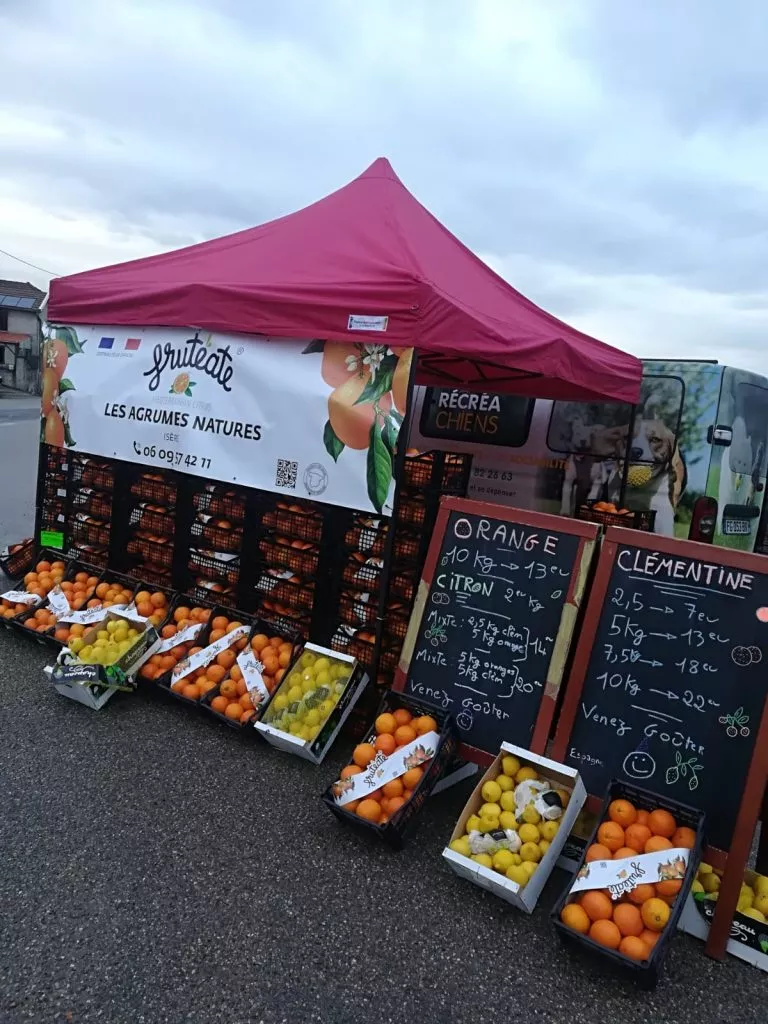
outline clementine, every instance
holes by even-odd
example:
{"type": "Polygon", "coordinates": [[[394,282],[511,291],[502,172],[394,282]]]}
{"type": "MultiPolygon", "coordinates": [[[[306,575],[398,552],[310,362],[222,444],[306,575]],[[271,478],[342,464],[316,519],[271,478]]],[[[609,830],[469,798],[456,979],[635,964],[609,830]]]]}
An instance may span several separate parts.
{"type": "Polygon", "coordinates": [[[624,830],[618,823],[611,821],[606,821],[601,824],[598,830],[597,835],[598,842],[606,847],[613,852],[626,845],[624,838],[624,830]]]}
{"type": "Polygon", "coordinates": [[[618,949],[622,940],[622,937],[619,929],[613,921],[605,919],[597,919],[591,926],[588,934],[591,939],[604,947],[612,949],[618,949]]]}
{"type": "Polygon", "coordinates": [[[677,824],[672,814],[664,809],[658,809],[651,812],[648,819],[648,826],[654,835],[667,838],[671,838],[677,829],[677,824]]]}
{"type": "Polygon", "coordinates": [[[582,906],[576,903],[570,903],[563,907],[560,916],[560,920],[568,927],[581,934],[588,934],[592,922],[582,906]]]}

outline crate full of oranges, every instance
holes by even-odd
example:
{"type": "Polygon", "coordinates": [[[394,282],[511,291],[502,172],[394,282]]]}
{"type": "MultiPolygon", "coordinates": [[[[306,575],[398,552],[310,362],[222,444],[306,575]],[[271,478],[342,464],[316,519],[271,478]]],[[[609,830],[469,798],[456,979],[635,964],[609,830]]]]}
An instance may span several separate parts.
{"type": "Polygon", "coordinates": [[[651,987],[655,983],[700,861],[703,839],[704,816],[701,811],[616,780],[610,786],[600,819],[574,877],[553,910],[553,920],[562,938],[609,959],[618,968],[636,973],[651,987]]]}

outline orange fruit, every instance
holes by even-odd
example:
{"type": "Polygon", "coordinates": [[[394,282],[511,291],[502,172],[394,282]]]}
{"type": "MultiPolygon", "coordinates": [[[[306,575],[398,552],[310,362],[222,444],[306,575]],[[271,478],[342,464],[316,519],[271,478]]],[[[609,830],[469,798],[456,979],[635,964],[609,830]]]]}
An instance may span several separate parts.
{"type": "MultiPolygon", "coordinates": [[[[264,633],[254,635],[251,641],[251,646],[254,652],[258,654],[269,644],[269,639],[264,633]]],[[[217,627],[218,618],[214,620],[214,628],[225,628],[227,627],[217,627]]]]}
{"type": "Polygon", "coordinates": [[[247,685],[243,679],[237,679],[236,682],[236,691],[238,698],[242,697],[247,691],[247,685]]]}
{"type": "Polygon", "coordinates": [[[242,681],[242,672],[239,665],[235,664],[230,671],[230,677],[237,682],[242,681]]]}
{"type": "Polygon", "coordinates": [[[175,609],[173,615],[175,622],[179,623],[183,620],[190,618],[190,609],[185,606],[180,606],[175,609]]]}
{"type": "Polygon", "coordinates": [[[621,903],[614,908],[613,915],[613,920],[621,932],[622,936],[639,936],[644,929],[644,927],[640,909],[631,903],[621,903]]]}
{"type": "Polygon", "coordinates": [[[618,861],[638,856],[638,852],[633,848],[625,846],[614,852],[612,859],[618,861]]]}
{"type": "Polygon", "coordinates": [[[647,825],[649,816],[649,811],[642,809],[638,809],[637,813],[636,824],[647,825]]]}
{"type": "Polygon", "coordinates": [[[589,847],[586,854],[585,861],[587,863],[598,860],[612,860],[612,851],[607,847],[596,842],[589,847]]]}
{"type": "Polygon", "coordinates": [[[374,823],[378,823],[382,816],[382,809],[379,802],[370,798],[361,800],[357,808],[356,813],[364,819],[374,823]]]}
{"type": "Polygon", "coordinates": [[[362,772],[362,768],[355,764],[347,765],[341,772],[340,777],[342,780],[353,776],[362,772]]]}
{"type": "Polygon", "coordinates": [[[214,664],[207,667],[206,672],[207,677],[216,683],[220,683],[226,674],[226,669],[218,664],[214,664]]]}
{"type": "Polygon", "coordinates": [[[394,752],[397,746],[394,736],[390,733],[383,733],[376,737],[374,745],[376,750],[383,753],[388,756],[394,752]]]}
{"type": "Polygon", "coordinates": [[[240,720],[241,724],[244,724],[254,718],[256,714],[256,709],[245,710],[240,720]]]}
{"type": "Polygon", "coordinates": [[[605,920],[610,921],[613,915],[613,905],[611,900],[605,893],[595,890],[590,890],[583,894],[579,902],[591,921],[605,920]]]}
{"type": "Polygon", "coordinates": [[[645,928],[640,937],[649,949],[649,951],[653,949],[660,937],[660,933],[645,928]]]}
{"type": "Polygon", "coordinates": [[[677,824],[672,814],[664,809],[657,809],[650,813],[647,824],[651,831],[654,835],[669,838],[673,836],[677,828],[677,824]]]}
{"type": "MultiPolygon", "coordinates": [[[[137,592],[135,599],[136,604],[142,603],[151,602],[151,594],[147,591],[144,590],[137,592]]],[[[98,588],[97,593],[98,595],[98,588]]]]}
{"type": "Polygon", "coordinates": [[[156,608],[162,608],[166,606],[167,600],[165,596],[162,592],[156,592],[150,595],[150,603],[156,608]]]}
{"type": "Polygon", "coordinates": [[[395,720],[398,726],[407,725],[411,722],[413,717],[407,709],[399,708],[392,713],[395,720]]]}
{"type": "Polygon", "coordinates": [[[385,712],[377,717],[375,723],[375,729],[378,734],[394,734],[398,724],[394,716],[390,713],[385,712]]]}
{"type": "Polygon", "coordinates": [[[602,822],[597,833],[598,842],[613,852],[626,845],[624,838],[624,829],[618,824],[612,821],[602,822]]]}
{"type": "Polygon", "coordinates": [[[399,797],[393,797],[389,799],[387,809],[389,817],[391,817],[407,802],[404,796],[399,797]]]}
{"type": "Polygon", "coordinates": [[[417,734],[411,725],[401,725],[395,730],[394,737],[397,747],[403,746],[411,742],[417,738],[417,734]]]}
{"type": "Polygon", "coordinates": [[[655,896],[655,887],[651,884],[639,884],[627,894],[629,899],[635,905],[640,906],[648,900],[655,896]]]}
{"type": "Polygon", "coordinates": [[[630,801],[622,799],[616,799],[610,803],[608,810],[608,815],[611,820],[626,828],[634,823],[637,817],[637,810],[630,801]]]}
{"type": "MultiPolygon", "coordinates": [[[[43,573],[47,573],[51,571],[51,563],[43,560],[37,563],[36,568],[36,572],[39,574],[43,573]]],[[[87,578],[87,574],[82,574],[85,575],[86,580],[87,578]]]]}
{"type": "Polygon", "coordinates": [[[645,853],[659,852],[668,849],[672,849],[672,845],[669,840],[661,836],[653,835],[647,842],[644,849],[645,853]]]}
{"type": "Polygon", "coordinates": [[[674,848],[680,848],[693,849],[696,841],[696,832],[688,827],[678,827],[673,835],[671,840],[674,848]]]}
{"type": "Polygon", "coordinates": [[[402,781],[398,778],[386,783],[382,788],[385,797],[390,798],[402,796],[405,787],[403,785],[402,781]]]}
{"type": "Polygon", "coordinates": [[[656,883],[655,888],[657,895],[664,898],[675,897],[680,891],[682,887],[682,880],[678,879],[666,880],[656,883]]]}
{"type": "Polygon", "coordinates": [[[648,959],[650,955],[650,950],[642,938],[633,934],[625,936],[618,947],[618,951],[630,959],[637,961],[643,961],[648,959]]]}
{"type": "Polygon", "coordinates": [[[364,769],[376,755],[376,751],[373,745],[365,743],[357,745],[353,752],[353,760],[355,764],[364,769]]]}
{"type": "Polygon", "coordinates": [[[581,934],[588,934],[592,922],[582,906],[576,903],[570,903],[565,906],[561,912],[560,919],[566,926],[581,934]]]}
{"type": "Polygon", "coordinates": [[[591,939],[604,947],[612,949],[618,949],[622,940],[622,937],[619,929],[614,922],[606,919],[597,919],[591,926],[588,934],[591,939]]]}
{"type": "Polygon", "coordinates": [[[239,697],[239,702],[245,711],[254,710],[251,695],[247,692],[239,697]]]}
{"type": "Polygon", "coordinates": [[[181,691],[182,695],[186,698],[192,700],[198,700],[201,694],[200,689],[197,684],[191,683],[187,683],[181,691]]]}
{"type": "Polygon", "coordinates": [[[644,903],[641,908],[642,921],[647,929],[654,932],[661,932],[669,919],[670,913],[670,908],[661,898],[651,898],[644,903]]]}
{"type": "Polygon", "coordinates": [[[431,731],[439,732],[439,727],[437,722],[432,716],[424,715],[414,719],[411,723],[412,726],[416,731],[418,735],[423,735],[431,731]]]}
{"type": "Polygon", "coordinates": [[[236,654],[231,650],[224,650],[215,658],[218,665],[223,667],[228,670],[236,663],[236,654]]]}
{"type": "Polygon", "coordinates": [[[213,710],[223,715],[227,707],[230,702],[225,696],[219,695],[212,699],[210,706],[213,710]]]}
{"type": "Polygon", "coordinates": [[[220,688],[220,693],[224,696],[232,700],[238,696],[237,691],[237,685],[233,680],[229,679],[222,682],[220,688]]]}
{"type": "Polygon", "coordinates": [[[242,705],[238,702],[230,702],[227,706],[224,713],[226,717],[235,721],[240,721],[244,712],[242,705]]]}
{"type": "Polygon", "coordinates": [[[421,780],[424,774],[424,769],[420,767],[416,767],[411,769],[402,775],[401,779],[404,789],[412,791],[414,790],[421,780]]]}
{"type": "Polygon", "coordinates": [[[626,846],[639,853],[644,852],[645,845],[651,837],[650,829],[647,826],[634,823],[625,830],[625,842],[626,846]]]}
{"type": "Polygon", "coordinates": [[[203,696],[215,688],[216,684],[208,677],[204,677],[199,679],[197,684],[203,696]]]}

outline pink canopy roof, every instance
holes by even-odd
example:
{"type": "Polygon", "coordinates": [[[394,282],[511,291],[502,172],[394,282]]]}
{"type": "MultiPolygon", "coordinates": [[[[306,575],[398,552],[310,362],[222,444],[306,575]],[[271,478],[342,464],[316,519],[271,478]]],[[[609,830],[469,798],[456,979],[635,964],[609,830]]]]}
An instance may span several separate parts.
{"type": "Polygon", "coordinates": [[[521,393],[551,399],[638,401],[641,370],[639,360],[571,328],[530,302],[490,269],[433,217],[406,189],[387,160],[380,158],[349,184],[303,210],[250,229],[168,253],[52,280],[47,317],[54,323],[191,327],[220,331],[353,342],[374,342],[418,349],[417,383],[521,393]],[[386,317],[386,331],[349,329],[362,323],[349,318],[386,317]]]}

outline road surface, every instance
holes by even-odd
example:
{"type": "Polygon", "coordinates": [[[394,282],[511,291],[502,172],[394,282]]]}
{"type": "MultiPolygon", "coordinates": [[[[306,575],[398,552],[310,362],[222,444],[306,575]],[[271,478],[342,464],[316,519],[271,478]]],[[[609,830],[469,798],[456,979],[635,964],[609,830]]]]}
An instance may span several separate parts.
{"type": "Polygon", "coordinates": [[[39,438],[40,397],[12,395],[0,388],[0,548],[32,535],[34,526],[34,509],[39,438]]]}

